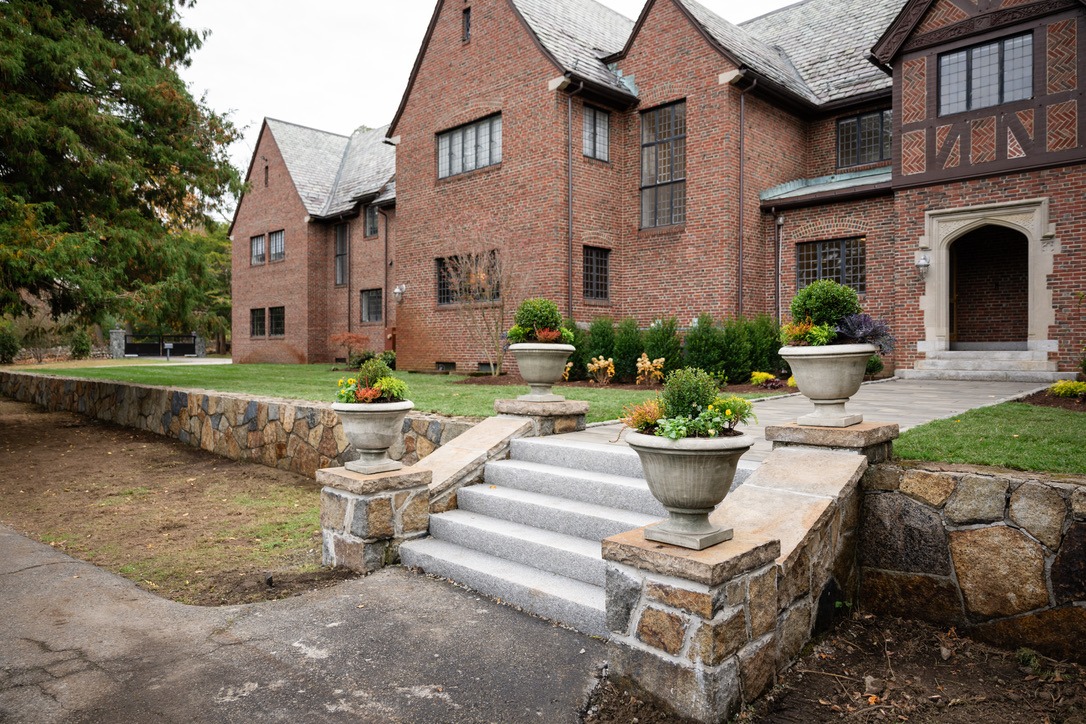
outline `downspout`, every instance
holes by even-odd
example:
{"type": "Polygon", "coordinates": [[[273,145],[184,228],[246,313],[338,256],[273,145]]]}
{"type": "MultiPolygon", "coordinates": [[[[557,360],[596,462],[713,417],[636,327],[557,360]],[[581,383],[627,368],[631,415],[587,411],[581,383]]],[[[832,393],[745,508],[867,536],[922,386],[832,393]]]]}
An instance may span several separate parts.
{"type": "MultiPolygon", "coordinates": [[[[377,213],[384,218],[384,232],[383,236],[384,250],[382,297],[382,319],[384,323],[385,330],[389,329],[389,308],[388,271],[390,263],[389,258],[389,242],[388,238],[389,230],[389,218],[386,211],[378,206],[377,213]]],[[[385,336],[384,345],[388,344],[387,331],[382,334],[385,336]]]]}
{"type": "Polygon", "coordinates": [[[770,212],[773,219],[775,234],[775,254],[776,296],[777,319],[778,325],[782,320],[783,315],[782,304],[782,280],[781,276],[782,270],[782,249],[784,216],[777,214],[775,207],[771,207],[770,212]]]}
{"type": "Polygon", "coordinates": [[[745,95],[757,85],[757,78],[754,78],[750,86],[740,91],[739,142],[739,200],[738,223],[738,257],[737,280],[737,318],[742,318],[744,306],[744,249],[745,197],[745,95]]]}
{"type": "Polygon", "coordinates": [[[567,207],[568,211],[567,220],[567,318],[573,321],[573,250],[574,236],[573,201],[574,197],[573,166],[572,96],[583,91],[584,82],[581,81],[578,89],[567,94],[567,207]]]}
{"type": "MultiPolygon", "coordinates": [[[[347,333],[352,332],[352,324],[353,320],[352,307],[352,269],[351,258],[352,250],[350,225],[348,223],[347,232],[347,252],[346,263],[347,293],[347,333]]],[[[335,237],[333,239],[333,253],[335,253],[335,237]]],[[[333,225],[333,238],[336,233],[333,225]]]]}

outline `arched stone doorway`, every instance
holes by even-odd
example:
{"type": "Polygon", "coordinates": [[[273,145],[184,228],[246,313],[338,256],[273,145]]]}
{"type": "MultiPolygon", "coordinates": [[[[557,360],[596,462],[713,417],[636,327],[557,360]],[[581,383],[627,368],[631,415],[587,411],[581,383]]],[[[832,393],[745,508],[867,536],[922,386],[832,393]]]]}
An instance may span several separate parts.
{"type": "Polygon", "coordinates": [[[1029,333],[1029,245],[1027,237],[1021,232],[1004,226],[988,224],[975,229],[957,238],[949,246],[949,341],[951,350],[1026,350],[1029,333]]]}
{"type": "MultiPolygon", "coordinates": [[[[984,242],[976,250],[968,241],[976,231],[977,235],[993,233],[1010,234],[1017,240],[1025,239],[1026,259],[1023,264],[1018,241],[1013,242],[1016,263],[1026,275],[1025,291],[1027,324],[1024,348],[1035,353],[1058,350],[1058,341],[1048,338],[1049,329],[1055,322],[1052,294],[1046,279],[1053,270],[1054,257],[1061,250],[1055,226],[1050,220],[1047,197],[1027,200],[968,207],[925,211],[925,233],[919,240],[914,261],[928,271],[923,276],[919,305],[924,318],[924,336],[917,344],[917,352],[929,354],[950,350],[961,342],[952,339],[952,306],[965,301],[952,299],[952,249],[959,240],[968,242],[956,250],[960,272],[962,259],[971,263],[985,263],[984,242]]],[[[979,307],[986,318],[988,332],[997,332],[1006,314],[1000,305],[979,307]]],[[[1015,328],[1016,342],[1021,342],[1020,328],[1015,328]]]]}

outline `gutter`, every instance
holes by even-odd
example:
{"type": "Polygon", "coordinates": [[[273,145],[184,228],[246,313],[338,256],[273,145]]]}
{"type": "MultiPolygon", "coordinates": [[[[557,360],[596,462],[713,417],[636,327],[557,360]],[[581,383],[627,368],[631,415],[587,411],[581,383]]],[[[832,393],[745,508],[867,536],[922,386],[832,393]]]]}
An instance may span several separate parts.
{"type": "Polygon", "coordinates": [[[793,209],[819,205],[823,204],[856,200],[892,194],[891,181],[873,184],[788,198],[780,198],[772,199],[762,202],[761,207],[762,211],[767,211],[793,209]]]}

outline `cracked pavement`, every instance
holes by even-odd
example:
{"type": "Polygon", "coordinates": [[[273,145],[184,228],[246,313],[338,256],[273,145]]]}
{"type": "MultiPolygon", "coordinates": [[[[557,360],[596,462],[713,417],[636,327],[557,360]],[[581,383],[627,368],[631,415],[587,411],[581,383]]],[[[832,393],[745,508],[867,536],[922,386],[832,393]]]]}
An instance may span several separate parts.
{"type": "Polygon", "coordinates": [[[574,722],[605,660],[605,643],[529,616],[442,581],[391,568],[317,592],[275,602],[216,608],[188,606],[156,597],[124,579],[35,542],[0,525],[0,722],[230,722],[234,721],[471,722],[574,722]]]}

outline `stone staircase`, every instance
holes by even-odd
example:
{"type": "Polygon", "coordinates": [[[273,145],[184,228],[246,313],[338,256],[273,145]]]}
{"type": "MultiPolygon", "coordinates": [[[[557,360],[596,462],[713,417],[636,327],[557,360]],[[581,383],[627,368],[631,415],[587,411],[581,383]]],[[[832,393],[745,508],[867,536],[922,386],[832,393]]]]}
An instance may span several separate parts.
{"type": "Polygon", "coordinates": [[[971,351],[944,351],[927,353],[926,359],[917,360],[913,369],[898,369],[895,374],[902,379],[1003,381],[1048,383],[1063,379],[1074,379],[1075,372],[1057,372],[1055,361],[1049,361],[1045,351],[991,350],[971,351]]]}
{"type": "MultiPolygon", "coordinates": [[[[445,577],[549,619],[555,620],[588,634],[606,636],[604,586],[605,568],[600,552],[600,540],[659,520],[667,514],[647,489],[637,454],[626,446],[573,441],[554,436],[513,440],[509,459],[487,463],[483,484],[462,488],[458,493],[458,509],[430,517],[430,537],[404,543],[399,550],[403,564],[445,577]]],[[[754,468],[746,464],[736,475],[736,485],[754,468]]]]}

